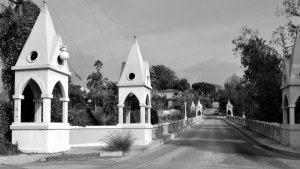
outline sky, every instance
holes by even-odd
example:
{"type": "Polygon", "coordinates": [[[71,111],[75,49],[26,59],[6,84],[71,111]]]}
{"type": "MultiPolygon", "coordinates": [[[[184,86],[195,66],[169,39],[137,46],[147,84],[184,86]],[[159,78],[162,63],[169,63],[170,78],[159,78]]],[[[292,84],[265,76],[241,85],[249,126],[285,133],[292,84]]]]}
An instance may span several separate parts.
{"type": "MultiPolygon", "coordinates": [[[[74,83],[85,85],[87,76],[96,70],[93,65],[97,59],[103,61],[103,75],[113,81],[117,82],[120,75],[121,63],[125,61],[129,53],[133,40],[133,35],[137,36],[143,58],[149,61],[150,66],[162,64],[174,70],[179,78],[187,78],[190,83],[205,82],[223,85],[226,79],[233,74],[243,75],[243,70],[239,58],[233,55],[233,47],[232,40],[238,37],[244,25],[254,29],[258,29],[262,37],[269,41],[273,30],[277,27],[286,23],[286,19],[275,17],[276,7],[280,6],[283,0],[161,0],[48,0],[47,4],[57,33],[61,35],[64,43],[67,47],[70,54],[69,65],[73,74],[71,79],[74,83]],[[80,76],[81,80],[75,76],[75,72],[80,76]]],[[[41,8],[43,0],[34,0],[41,8]]]]}

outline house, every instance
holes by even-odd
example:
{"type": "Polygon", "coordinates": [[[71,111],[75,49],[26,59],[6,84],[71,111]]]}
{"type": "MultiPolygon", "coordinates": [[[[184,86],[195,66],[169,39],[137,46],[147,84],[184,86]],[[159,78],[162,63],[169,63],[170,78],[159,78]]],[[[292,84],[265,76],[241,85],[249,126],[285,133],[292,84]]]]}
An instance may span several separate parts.
{"type": "Polygon", "coordinates": [[[173,101],[178,98],[178,97],[182,95],[182,91],[173,89],[168,89],[164,90],[160,90],[155,93],[161,97],[165,97],[167,100],[168,104],[167,108],[169,108],[173,105],[173,101]]]}

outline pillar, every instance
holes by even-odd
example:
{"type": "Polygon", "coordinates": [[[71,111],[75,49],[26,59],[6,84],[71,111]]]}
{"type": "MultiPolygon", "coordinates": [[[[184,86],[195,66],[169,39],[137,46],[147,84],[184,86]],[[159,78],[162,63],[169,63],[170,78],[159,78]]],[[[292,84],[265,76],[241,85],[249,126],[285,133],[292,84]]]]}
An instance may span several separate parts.
{"type": "Polygon", "coordinates": [[[42,121],[42,101],[43,103],[42,99],[33,99],[33,100],[35,107],[35,122],[37,123],[41,123],[42,121]]]}
{"type": "Polygon", "coordinates": [[[147,117],[148,121],[148,122],[146,123],[151,124],[151,106],[147,106],[147,111],[148,119],[147,117]]]}
{"type": "Polygon", "coordinates": [[[187,115],[186,108],[187,104],[188,103],[184,102],[185,110],[185,118],[183,119],[187,119],[187,115]]]}
{"type": "Polygon", "coordinates": [[[287,114],[287,109],[289,108],[285,107],[282,107],[283,115],[283,124],[287,124],[288,123],[287,114]]]}
{"type": "Polygon", "coordinates": [[[289,119],[290,125],[294,125],[295,123],[295,115],[294,111],[295,109],[295,105],[289,105],[289,119]]]}
{"type": "Polygon", "coordinates": [[[60,98],[60,100],[62,103],[62,123],[68,123],[68,106],[69,98],[60,98]]]}
{"type": "Polygon", "coordinates": [[[118,104],[119,113],[118,116],[119,114],[118,119],[118,123],[119,125],[123,124],[123,109],[124,105],[122,104],[118,104]]]}
{"type": "Polygon", "coordinates": [[[14,103],[14,122],[17,123],[21,123],[21,100],[25,98],[24,97],[23,95],[20,95],[16,96],[18,95],[13,95],[14,103]]]}
{"type": "Polygon", "coordinates": [[[140,104],[140,123],[145,124],[145,109],[146,105],[144,104],[140,104]]]}
{"type": "Polygon", "coordinates": [[[42,97],[41,95],[43,102],[43,123],[51,123],[51,99],[54,97],[50,94],[42,94],[42,97]]]}

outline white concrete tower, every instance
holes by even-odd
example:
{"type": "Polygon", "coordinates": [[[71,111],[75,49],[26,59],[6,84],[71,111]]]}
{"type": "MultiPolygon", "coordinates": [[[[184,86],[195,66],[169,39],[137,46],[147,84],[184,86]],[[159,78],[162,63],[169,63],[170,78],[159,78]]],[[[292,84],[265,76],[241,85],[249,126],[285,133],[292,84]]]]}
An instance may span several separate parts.
{"type": "Polygon", "coordinates": [[[230,100],[228,100],[228,102],[226,106],[226,116],[234,116],[233,111],[233,106],[230,102],[230,100]]]}
{"type": "Polygon", "coordinates": [[[199,99],[196,109],[197,115],[200,111],[200,116],[204,115],[203,114],[203,107],[200,101],[199,99]]]}
{"type": "Polygon", "coordinates": [[[191,112],[195,112],[196,114],[197,117],[196,107],[194,103],[194,101],[192,101],[191,108],[191,112]]]}
{"type": "Polygon", "coordinates": [[[300,92],[300,39],[298,36],[295,41],[291,57],[284,59],[284,66],[281,90],[282,88],[282,99],[283,121],[282,128],[283,140],[284,144],[296,147],[300,146],[300,98],[299,100],[300,92]]]}
{"type": "MultiPolygon", "coordinates": [[[[119,105],[118,103],[119,111],[119,120],[118,125],[125,127],[134,127],[143,129],[146,128],[152,128],[151,121],[151,93],[152,87],[151,87],[149,66],[147,61],[143,60],[138,43],[136,37],[134,37],[134,41],[128,57],[125,63],[122,64],[121,74],[120,79],[117,85],[119,92],[119,105]]],[[[139,143],[141,144],[146,144],[151,141],[149,137],[153,138],[148,133],[145,139],[141,139],[144,140],[139,143]]]]}
{"type": "Polygon", "coordinates": [[[26,152],[49,153],[63,151],[69,149],[69,134],[68,111],[68,103],[69,99],[68,94],[68,79],[71,74],[68,68],[67,60],[69,55],[62,41],[61,36],[57,35],[48,10],[46,2],[44,2],[44,5],[26,42],[17,61],[16,65],[11,69],[15,71],[15,86],[13,98],[14,100],[14,122],[11,126],[12,132],[12,142],[17,143],[21,151],[26,152]],[[53,123],[51,119],[51,99],[61,100],[62,104],[62,113],[61,122],[57,123],[53,123]]]}

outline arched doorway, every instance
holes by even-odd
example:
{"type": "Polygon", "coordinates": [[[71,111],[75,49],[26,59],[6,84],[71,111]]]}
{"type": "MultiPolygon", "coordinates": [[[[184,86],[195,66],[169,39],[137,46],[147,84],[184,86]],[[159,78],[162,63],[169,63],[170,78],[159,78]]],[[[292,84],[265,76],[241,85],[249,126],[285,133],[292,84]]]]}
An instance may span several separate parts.
{"type": "Polygon", "coordinates": [[[62,101],[61,103],[60,99],[63,98],[62,85],[58,82],[57,82],[53,89],[52,93],[53,97],[51,100],[51,122],[62,122],[62,101]]]}
{"type": "Polygon", "coordinates": [[[227,112],[228,117],[229,116],[231,116],[231,111],[229,109],[227,112]]]}
{"type": "Polygon", "coordinates": [[[125,117],[123,118],[123,122],[125,121],[127,123],[140,123],[140,103],[137,97],[132,93],[130,93],[126,98],[124,102],[125,113],[125,117]]]}
{"type": "Polygon", "coordinates": [[[21,102],[21,122],[41,122],[42,120],[42,108],[40,99],[41,95],[41,90],[39,86],[34,80],[30,79],[23,91],[22,96],[23,94],[24,98],[21,102]]]}
{"type": "Polygon", "coordinates": [[[300,124],[300,98],[299,96],[295,103],[295,107],[296,105],[295,110],[295,124],[300,124]]]}

